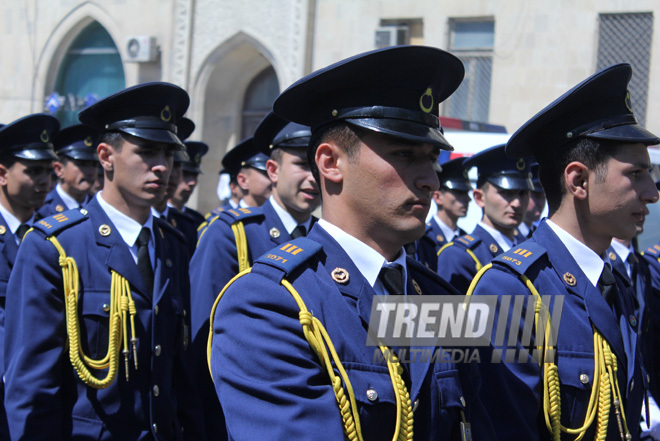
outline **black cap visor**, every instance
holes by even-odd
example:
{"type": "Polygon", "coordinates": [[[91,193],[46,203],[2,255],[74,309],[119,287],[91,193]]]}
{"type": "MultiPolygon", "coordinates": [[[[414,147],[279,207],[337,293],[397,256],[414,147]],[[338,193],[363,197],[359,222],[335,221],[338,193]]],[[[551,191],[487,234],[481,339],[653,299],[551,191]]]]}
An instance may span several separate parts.
{"type": "Polygon", "coordinates": [[[85,161],[98,161],[98,156],[96,150],[88,148],[78,148],[71,146],[73,147],[68,147],[58,150],[57,153],[60,156],[65,156],[72,159],[76,160],[85,161]]]}
{"type": "Polygon", "coordinates": [[[446,188],[451,190],[464,191],[470,191],[473,189],[469,181],[465,180],[448,180],[442,181],[441,179],[440,184],[440,188],[446,188]]]}
{"type": "Polygon", "coordinates": [[[423,124],[406,120],[392,119],[361,118],[359,119],[347,119],[346,122],[368,130],[388,135],[408,141],[418,143],[428,143],[439,147],[444,150],[454,151],[454,149],[445,138],[439,128],[433,128],[423,124]]]}
{"type": "Polygon", "coordinates": [[[485,180],[505,190],[520,190],[533,191],[534,187],[531,179],[531,175],[527,175],[516,173],[516,174],[509,173],[505,174],[496,174],[488,176],[485,180]]]}
{"type": "Polygon", "coordinates": [[[612,127],[592,133],[588,133],[583,136],[590,138],[606,140],[628,144],[632,144],[639,143],[647,145],[655,145],[660,143],[660,138],[644,128],[637,124],[626,124],[612,127]]]}
{"type": "MultiPolygon", "coordinates": [[[[202,174],[201,168],[200,167],[190,163],[191,162],[184,162],[182,165],[182,170],[185,172],[198,174],[202,174]]],[[[221,169],[220,174],[221,174],[225,171],[221,169]]]]}
{"type": "Polygon", "coordinates": [[[176,134],[168,130],[156,129],[150,129],[130,127],[123,127],[118,129],[121,132],[149,141],[158,143],[171,144],[176,146],[178,150],[185,150],[185,146],[179,139],[176,134]]]}
{"type": "Polygon", "coordinates": [[[31,160],[56,160],[58,159],[56,155],[53,150],[46,148],[27,148],[29,149],[16,150],[12,152],[6,152],[11,156],[22,159],[31,160]]]}

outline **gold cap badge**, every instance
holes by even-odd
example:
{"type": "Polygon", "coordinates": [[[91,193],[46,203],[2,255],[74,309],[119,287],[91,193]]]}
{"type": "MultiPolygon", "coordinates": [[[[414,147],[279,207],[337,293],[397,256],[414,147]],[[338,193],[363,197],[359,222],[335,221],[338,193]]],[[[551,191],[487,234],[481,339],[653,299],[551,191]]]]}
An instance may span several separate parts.
{"type": "Polygon", "coordinates": [[[425,92],[420,96],[419,103],[420,109],[425,113],[430,113],[433,108],[434,102],[431,88],[427,88],[425,92]]]}
{"type": "Polygon", "coordinates": [[[169,106],[165,106],[161,111],[160,116],[161,120],[168,122],[170,121],[172,116],[171,113],[169,106]]]}

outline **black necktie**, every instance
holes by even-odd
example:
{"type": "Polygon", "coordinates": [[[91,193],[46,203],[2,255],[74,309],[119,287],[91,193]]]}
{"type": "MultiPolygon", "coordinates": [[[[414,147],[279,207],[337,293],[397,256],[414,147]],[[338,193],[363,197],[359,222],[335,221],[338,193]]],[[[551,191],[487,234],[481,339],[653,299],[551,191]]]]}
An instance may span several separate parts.
{"type": "Polygon", "coordinates": [[[295,239],[306,236],[306,228],[304,225],[298,224],[294,229],[291,234],[292,238],[295,239]]]}
{"type": "Polygon", "coordinates": [[[617,294],[617,290],[616,283],[614,276],[608,265],[606,264],[603,270],[598,282],[598,286],[604,298],[611,307],[613,305],[617,294]]]}
{"type": "Polygon", "coordinates": [[[630,278],[634,287],[636,287],[636,280],[637,270],[638,260],[634,253],[631,252],[628,256],[627,261],[630,267],[630,278]]]}
{"type": "Polygon", "coordinates": [[[403,269],[401,265],[397,264],[385,264],[381,269],[378,277],[390,295],[403,295],[405,291],[404,290],[403,269]]]}
{"type": "Polygon", "coordinates": [[[150,234],[150,230],[144,226],[139,234],[136,242],[138,247],[137,258],[137,263],[138,269],[145,283],[148,294],[152,294],[153,288],[153,269],[150,260],[148,243],[149,245],[150,234]]]}
{"type": "Polygon", "coordinates": [[[26,224],[20,224],[16,232],[16,235],[19,241],[19,245],[21,243],[27,231],[29,230],[30,226],[26,224]]]}

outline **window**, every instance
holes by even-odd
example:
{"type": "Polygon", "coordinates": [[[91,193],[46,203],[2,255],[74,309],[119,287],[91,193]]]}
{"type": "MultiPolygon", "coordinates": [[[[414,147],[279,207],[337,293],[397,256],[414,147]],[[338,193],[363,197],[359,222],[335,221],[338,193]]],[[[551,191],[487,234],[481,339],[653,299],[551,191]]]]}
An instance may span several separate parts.
{"type": "Polygon", "coordinates": [[[494,23],[493,19],[481,20],[465,20],[451,19],[450,24],[450,35],[449,50],[463,62],[465,69],[465,78],[455,93],[443,104],[444,115],[455,118],[480,122],[488,122],[489,114],[493,51],[494,45],[494,23]]]}
{"type": "Polygon", "coordinates": [[[384,19],[380,21],[380,26],[375,33],[375,48],[382,48],[399,45],[419,44],[423,44],[423,22],[421,18],[415,19],[384,19]]]}
{"type": "Polygon", "coordinates": [[[268,67],[255,77],[249,85],[246,91],[242,115],[242,125],[241,140],[253,135],[258,124],[272,108],[274,102],[280,92],[278,80],[273,67],[268,67]]]}
{"type": "Polygon", "coordinates": [[[62,127],[79,123],[77,116],[78,112],[102,98],[119,91],[125,88],[125,80],[122,62],[117,48],[108,32],[97,22],[93,22],[78,35],[69,48],[60,67],[55,85],[55,93],[47,97],[46,108],[60,120],[62,127]]]}
{"type": "Polygon", "coordinates": [[[631,64],[633,71],[633,75],[629,84],[629,89],[634,111],[639,123],[645,125],[648,97],[648,86],[650,63],[651,56],[650,51],[653,32],[653,13],[624,13],[622,14],[600,14],[599,21],[599,35],[597,65],[597,71],[614,64],[625,62],[631,64]]]}

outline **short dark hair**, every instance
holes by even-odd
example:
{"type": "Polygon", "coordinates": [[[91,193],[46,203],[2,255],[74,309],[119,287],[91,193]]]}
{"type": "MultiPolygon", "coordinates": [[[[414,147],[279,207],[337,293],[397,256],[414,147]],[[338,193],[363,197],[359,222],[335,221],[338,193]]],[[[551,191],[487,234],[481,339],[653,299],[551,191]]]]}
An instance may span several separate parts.
{"type": "Polygon", "coordinates": [[[325,126],[321,129],[317,130],[312,134],[307,152],[307,158],[313,175],[318,185],[320,186],[319,172],[315,162],[315,154],[319,146],[325,142],[333,142],[343,148],[347,155],[349,161],[352,162],[356,157],[362,136],[366,135],[366,131],[351,125],[343,121],[339,121],[325,126]]]}
{"type": "Polygon", "coordinates": [[[606,162],[617,153],[622,144],[617,142],[587,138],[578,138],[557,149],[552,150],[546,156],[539,160],[539,179],[545,192],[548,205],[549,216],[557,211],[566,192],[565,188],[564,173],[567,165],[572,162],[580,162],[595,172],[596,179],[604,179],[606,162]]]}
{"type": "Polygon", "coordinates": [[[97,145],[101,143],[105,143],[110,145],[116,149],[120,149],[123,144],[124,137],[121,132],[114,131],[110,132],[106,132],[100,135],[97,145]]]}

